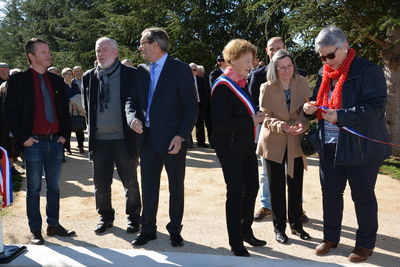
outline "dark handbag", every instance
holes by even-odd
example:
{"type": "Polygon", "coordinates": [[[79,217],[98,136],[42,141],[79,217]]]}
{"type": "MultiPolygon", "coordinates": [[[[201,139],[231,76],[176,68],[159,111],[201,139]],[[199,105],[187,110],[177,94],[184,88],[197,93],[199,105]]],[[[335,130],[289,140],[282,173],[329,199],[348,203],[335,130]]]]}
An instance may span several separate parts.
{"type": "Polygon", "coordinates": [[[74,112],[73,111],[70,117],[71,123],[71,131],[73,132],[77,132],[86,130],[87,126],[86,125],[86,120],[85,116],[82,116],[78,114],[74,114],[74,112]]]}
{"type": "Polygon", "coordinates": [[[306,132],[303,136],[301,143],[301,147],[304,154],[307,156],[314,154],[319,151],[318,150],[319,140],[318,133],[318,129],[316,128],[310,128],[310,130],[306,132]]]}

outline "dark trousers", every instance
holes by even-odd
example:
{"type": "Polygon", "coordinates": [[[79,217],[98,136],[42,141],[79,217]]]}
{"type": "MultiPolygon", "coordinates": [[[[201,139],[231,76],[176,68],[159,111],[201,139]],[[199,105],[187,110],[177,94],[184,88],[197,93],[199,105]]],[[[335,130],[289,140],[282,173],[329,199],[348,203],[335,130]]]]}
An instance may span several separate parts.
{"type": "Polygon", "coordinates": [[[139,224],[140,220],[141,202],[136,170],[138,163],[138,157],[133,157],[129,154],[124,140],[95,140],[93,148],[93,165],[94,177],[95,193],[96,209],[100,216],[100,220],[110,223],[114,222],[114,216],[115,212],[112,207],[111,198],[111,185],[113,181],[114,165],[116,165],[118,174],[121,179],[125,191],[126,205],[126,209],[125,211],[128,217],[128,223],[135,225],[139,224]]]}
{"type": "Polygon", "coordinates": [[[256,155],[254,150],[247,153],[231,153],[228,151],[217,151],[217,155],[221,164],[227,189],[226,200],[226,218],[229,240],[229,244],[233,247],[243,246],[243,238],[252,236],[253,234],[251,227],[254,217],[254,208],[259,186],[258,179],[258,165],[256,155]]]}
{"type": "Polygon", "coordinates": [[[196,123],[196,136],[197,144],[200,145],[205,145],[205,129],[204,125],[205,121],[205,116],[206,108],[200,101],[199,103],[199,108],[198,117],[196,123]]]}
{"type": "MultiPolygon", "coordinates": [[[[75,132],[75,133],[78,145],[78,147],[82,147],[83,149],[84,137],[84,131],[79,131],[75,132]]],[[[70,139],[66,139],[68,140],[64,143],[64,148],[69,149],[70,149],[70,139]]]]}
{"type": "Polygon", "coordinates": [[[288,201],[288,217],[290,225],[292,229],[301,229],[302,225],[300,219],[302,212],[302,199],[303,177],[303,171],[304,167],[302,158],[300,157],[294,159],[294,173],[293,178],[286,174],[285,169],[285,164],[287,164],[287,155],[286,154],[282,163],[278,163],[265,159],[267,170],[267,175],[269,180],[273,223],[275,232],[285,232],[286,226],[286,185],[287,183],[288,201]]]}
{"type": "Polygon", "coordinates": [[[159,154],[154,148],[151,139],[149,128],[145,128],[143,145],[142,146],[140,159],[141,163],[141,179],[143,208],[141,220],[142,228],[142,232],[150,234],[155,234],[157,230],[156,219],[158,207],[161,171],[164,165],[168,176],[169,192],[169,213],[170,221],[166,227],[170,234],[176,234],[181,232],[182,226],[182,221],[184,209],[184,183],[187,145],[184,141],[180,150],[177,154],[159,154]]]}
{"type": "Polygon", "coordinates": [[[320,160],[320,179],[322,191],[323,201],[324,240],[338,243],[340,239],[341,226],[343,211],[343,194],[348,180],[351,190],[351,196],[354,203],[358,226],[359,227],[356,234],[356,246],[360,246],[366,248],[374,248],[378,226],[377,209],[377,202],[374,190],[378,172],[381,162],[359,166],[334,166],[334,158],[336,146],[333,144],[326,144],[323,148],[323,159],[320,160]]]}
{"type": "Polygon", "coordinates": [[[208,139],[210,144],[211,144],[210,140],[211,140],[212,133],[212,129],[211,114],[211,108],[209,104],[206,109],[205,116],[205,123],[207,131],[208,139]]]}

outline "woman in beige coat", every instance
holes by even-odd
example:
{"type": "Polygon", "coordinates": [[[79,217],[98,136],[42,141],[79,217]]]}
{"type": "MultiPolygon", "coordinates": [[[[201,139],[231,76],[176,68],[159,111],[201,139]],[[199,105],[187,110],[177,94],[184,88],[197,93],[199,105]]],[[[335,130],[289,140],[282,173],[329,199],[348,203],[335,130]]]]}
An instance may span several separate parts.
{"type": "Polygon", "coordinates": [[[303,171],[306,166],[306,157],[302,152],[300,144],[302,135],[309,127],[309,121],[304,118],[302,107],[306,100],[312,94],[306,79],[298,74],[296,65],[292,56],[286,50],[280,50],[272,58],[267,70],[267,82],[261,85],[260,92],[260,110],[267,113],[261,129],[257,150],[257,154],[262,156],[266,163],[270,187],[274,229],[277,241],[281,243],[288,243],[288,238],[285,233],[286,225],[286,182],[288,189],[288,217],[292,233],[298,235],[304,240],[311,239],[310,235],[304,231],[300,219],[302,212],[302,199],[303,171]]]}

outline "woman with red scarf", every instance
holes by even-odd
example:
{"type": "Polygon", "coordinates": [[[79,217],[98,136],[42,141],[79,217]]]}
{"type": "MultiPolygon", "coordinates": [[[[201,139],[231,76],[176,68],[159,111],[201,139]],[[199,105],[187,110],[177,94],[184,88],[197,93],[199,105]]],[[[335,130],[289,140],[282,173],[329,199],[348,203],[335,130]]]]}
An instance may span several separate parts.
{"type": "Polygon", "coordinates": [[[255,203],[259,186],[258,179],[258,165],[255,150],[255,126],[264,121],[265,113],[257,111],[255,105],[246,90],[247,76],[252,67],[252,62],[256,52],[256,47],[244,39],[234,39],[227,44],[223,51],[223,56],[228,65],[224,72],[214,83],[211,95],[211,116],[213,127],[212,143],[221,164],[227,189],[226,210],[226,217],[230,247],[236,256],[248,257],[249,253],[242,243],[246,242],[252,246],[264,246],[267,242],[255,238],[251,228],[255,203]]]}
{"type": "Polygon", "coordinates": [[[387,95],[386,84],[382,68],[364,59],[358,57],[354,49],[350,48],[343,31],[335,26],[324,27],[315,40],[315,49],[324,64],[322,74],[319,78],[312,97],[303,107],[304,113],[311,119],[316,117],[318,121],[319,145],[318,150],[320,157],[320,178],[323,200],[323,212],[324,230],[323,242],[316,247],[315,251],[317,255],[324,255],[339,244],[343,209],[343,194],[348,180],[350,187],[358,224],[355,247],[349,256],[350,262],[358,262],[366,260],[372,253],[375,243],[378,226],[377,211],[377,202],[374,190],[379,168],[384,160],[391,155],[390,146],[371,141],[344,130],[342,127],[350,128],[364,136],[383,141],[388,141],[388,134],[384,115],[387,95]]]}

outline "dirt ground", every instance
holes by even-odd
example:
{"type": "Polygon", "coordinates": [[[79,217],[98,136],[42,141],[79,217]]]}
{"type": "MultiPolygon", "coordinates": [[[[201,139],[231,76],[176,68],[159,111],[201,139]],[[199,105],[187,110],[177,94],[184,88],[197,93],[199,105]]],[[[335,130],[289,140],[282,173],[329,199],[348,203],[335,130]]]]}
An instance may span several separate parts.
{"type": "MultiPolygon", "coordinates": [[[[168,213],[168,180],[163,170],[157,223],[158,227],[157,239],[150,242],[141,249],[161,251],[183,252],[209,254],[232,255],[229,249],[225,220],[225,185],[219,163],[213,149],[199,148],[188,150],[185,184],[185,211],[182,234],[186,244],[180,248],[171,247],[168,233],[165,227],[169,220],[168,213]]],[[[67,157],[62,169],[61,185],[61,208],[60,221],[63,226],[77,232],[77,237],[71,238],[45,237],[46,244],[66,246],[73,246],[132,249],[131,242],[138,234],[126,234],[127,221],[124,212],[124,190],[115,170],[113,189],[113,206],[116,212],[115,226],[99,237],[93,231],[99,219],[95,209],[93,179],[91,165],[87,158],[87,154],[78,154],[76,143],[72,141],[73,155],[67,157]]],[[[304,183],[304,208],[311,221],[303,226],[313,238],[309,241],[304,241],[293,235],[288,230],[289,242],[286,246],[275,241],[271,217],[252,225],[256,237],[267,241],[267,246],[259,248],[248,247],[252,257],[263,257],[275,259],[304,260],[342,264],[348,264],[347,256],[353,248],[357,224],[349,188],[345,191],[345,207],[343,219],[342,234],[340,245],[327,256],[319,257],[314,254],[314,247],[322,240],[322,212],[321,193],[318,172],[318,158],[309,157],[309,170],[305,172],[304,183]]],[[[376,186],[379,209],[379,227],[376,247],[373,254],[364,265],[371,266],[400,266],[400,182],[383,175],[379,175],[376,186]]],[[[29,244],[30,236],[25,207],[25,182],[21,190],[16,194],[14,203],[3,218],[4,244],[29,244]]],[[[43,231],[46,227],[45,216],[45,186],[43,183],[41,201],[43,224],[43,231]]],[[[257,198],[256,210],[261,206],[257,198]]]]}

